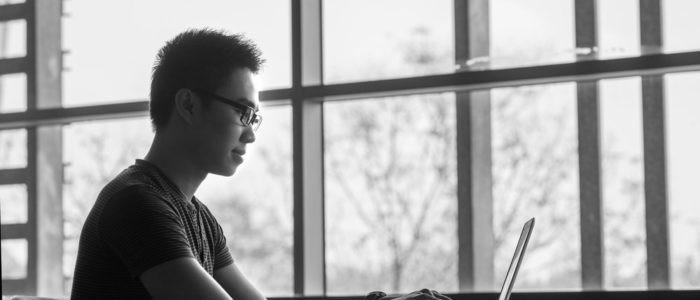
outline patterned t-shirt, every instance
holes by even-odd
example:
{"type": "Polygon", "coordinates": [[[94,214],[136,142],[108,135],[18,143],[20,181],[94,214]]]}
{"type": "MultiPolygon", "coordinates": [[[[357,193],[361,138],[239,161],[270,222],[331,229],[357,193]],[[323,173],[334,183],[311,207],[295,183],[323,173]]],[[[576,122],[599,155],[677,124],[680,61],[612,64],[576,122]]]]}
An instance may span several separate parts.
{"type": "Polygon", "coordinates": [[[152,299],[138,278],[142,273],[152,267],[177,258],[190,257],[197,259],[204,269],[212,276],[214,270],[233,263],[222,229],[207,207],[195,197],[188,201],[176,186],[155,166],[143,160],[137,160],[135,164],[126,169],[104,187],[97,199],[82,229],[71,295],[71,299],[152,299]]]}

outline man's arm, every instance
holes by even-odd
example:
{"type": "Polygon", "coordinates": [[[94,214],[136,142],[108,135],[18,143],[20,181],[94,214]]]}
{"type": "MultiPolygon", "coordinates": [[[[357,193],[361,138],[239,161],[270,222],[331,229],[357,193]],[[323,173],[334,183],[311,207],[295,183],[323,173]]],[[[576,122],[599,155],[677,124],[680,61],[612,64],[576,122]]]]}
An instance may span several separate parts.
{"type": "Polygon", "coordinates": [[[221,268],[214,270],[214,278],[233,299],[238,300],[267,300],[262,294],[255,286],[251,284],[245,276],[238,268],[235,263],[233,263],[221,268]]]}
{"type": "Polygon", "coordinates": [[[159,264],[143,272],[139,278],[153,299],[171,299],[175,300],[184,299],[192,299],[233,300],[229,295],[199,264],[194,258],[187,257],[172,260],[159,264]]]}

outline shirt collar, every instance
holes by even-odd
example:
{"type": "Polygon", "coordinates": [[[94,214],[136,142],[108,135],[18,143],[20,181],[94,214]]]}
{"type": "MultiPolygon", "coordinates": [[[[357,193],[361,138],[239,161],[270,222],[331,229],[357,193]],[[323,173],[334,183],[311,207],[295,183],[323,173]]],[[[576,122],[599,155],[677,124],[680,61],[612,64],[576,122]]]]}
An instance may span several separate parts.
{"type": "Polygon", "coordinates": [[[154,176],[163,189],[164,189],[175,198],[180,201],[184,202],[189,209],[195,209],[194,202],[190,199],[186,199],[186,197],[177,186],[174,182],[167,177],[165,173],[154,164],[145,160],[137,158],[134,165],[145,170],[154,176]]]}

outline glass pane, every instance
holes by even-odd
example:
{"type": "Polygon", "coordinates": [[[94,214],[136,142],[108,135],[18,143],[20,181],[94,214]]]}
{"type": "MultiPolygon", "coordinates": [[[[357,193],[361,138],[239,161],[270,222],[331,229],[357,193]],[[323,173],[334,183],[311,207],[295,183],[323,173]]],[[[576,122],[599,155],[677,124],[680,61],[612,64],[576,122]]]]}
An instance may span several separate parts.
{"type": "Polygon", "coordinates": [[[597,32],[599,36],[599,47],[598,52],[599,58],[612,58],[628,56],[636,56],[640,54],[639,12],[639,0],[617,0],[615,1],[599,1],[595,2],[597,9],[599,26],[597,32]]]}
{"type": "Polygon", "coordinates": [[[4,150],[0,152],[0,168],[4,169],[19,168],[27,167],[27,133],[26,129],[15,129],[13,130],[0,130],[0,148],[4,150]]]}
{"type": "Polygon", "coordinates": [[[490,67],[495,68],[554,63],[569,62],[575,60],[574,9],[572,0],[490,0],[491,14],[491,50],[490,67]]]}
{"type": "Polygon", "coordinates": [[[0,22],[0,59],[9,58],[24,57],[26,54],[26,21],[23,19],[18,19],[5,22],[0,22]]]}
{"type": "Polygon", "coordinates": [[[196,196],[210,208],[221,225],[227,237],[229,247],[239,267],[254,284],[267,296],[289,296],[294,294],[293,285],[293,214],[292,139],[291,106],[263,107],[264,120],[256,135],[256,142],[248,146],[245,161],[232,177],[209,175],[197,191],[196,196]]]}
{"type": "Polygon", "coordinates": [[[512,257],[514,248],[524,222],[533,216],[537,218],[537,227],[533,235],[514,289],[535,289],[542,290],[580,288],[580,249],[578,169],[576,106],[576,86],[571,83],[548,85],[495,89],[491,91],[492,102],[491,106],[493,185],[495,256],[495,281],[500,287],[512,257]]]}
{"type": "Polygon", "coordinates": [[[0,5],[13,4],[23,3],[26,1],[24,0],[0,0],[0,5]]]}
{"type": "Polygon", "coordinates": [[[700,50],[700,38],[698,38],[696,29],[700,27],[700,18],[697,17],[700,12],[700,1],[690,0],[664,0],[662,3],[662,12],[664,49],[668,52],[695,51],[700,50]]]}
{"type": "Polygon", "coordinates": [[[697,96],[700,92],[698,85],[700,79],[699,72],[666,75],[666,105],[668,181],[670,233],[671,283],[673,288],[689,288],[696,289],[700,288],[700,192],[698,188],[697,172],[700,168],[700,141],[697,137],[700,126],[700,103],[697,96]]]}
{"type": "Polygon", "coordinates": [[[63,127],[63,151],[65,167],[64,172],[63,201],[64,225],[64,272],[67,287],[71,286],[77,252],[79,237],[83,224],[99,193],[106,183],[112,179],[125,168],[134,163],[135,159],[144,157],[150,145],[153,135],[150,122],[147,118],[74,123],[63,127]]]}
{"type": "Polygon", "coordinates": [[[456,186],[456,135],[455,100],[453,94],[430,94],[413,96],[324,103],[324,112],[326,264],[328,293],[333,295],[364,294],[369,291],[380,290],[388,293],[409,292],[425,286],[441,291],[458,291],[457,277],[456,186]]]}
{"type": "Polygon", "coordinates": [[[25,111],[27,107],[27,79],[25,73],[12,74],[0,75],[0,113],[4,113],[25,111]]]}
{"type": "Polygon", "coordinates": [[[194,9],[190,1],[159,0],[155,1],[119,0],[100,1],[82,0],[64,1],[64,10],[71,15],[63,20],[63,45],[69,52],[64,61],[66,68],[63,79],[63,97],[65,106],[71,106],[112,102],[122,102],[149,99],[151,69],[158,50],[170,39],[188,28],[203,28],[224,29],[233,33],[243,33],[259,45],[267,62],[261,73],[262,89],[291,86],[291,58],[290,1],[233,1],[209,0],[196,2],[199,9],[194,9]],[[154,22],[154,17],[163,15],[163,7],[167,7],[167,22],[154,22]]]}
{"type": "Polygon", "coordinates": [[[453,72],[454,68],[454,27],[452,7],[454,2],[445,0],[355,0],[351,1],[323,1],[323,28],[324,82],[329,83],[369,80],[453,72]]]}
{"type": "Polygon", "coordinates": [[[640,77],[600,81],[600,106],[602,161],[602,176],[604,237],[605,288],[646,288],[646,243],[643,152],[641,86],[640,77]]]}
{"type": "Polygon", "coordinates": [[[2,275],[2,279],[22,279],[27,277],[28,248],[27,239],[2,239],[0,243],[1,252],[2,275]]]}
{"type": "Polygon", "coordinates": [[[0,214],[1,224],[21,224],[27,222],[27,189],[25,184],[14,184],[12,185],[0,185],[0,214]]]}

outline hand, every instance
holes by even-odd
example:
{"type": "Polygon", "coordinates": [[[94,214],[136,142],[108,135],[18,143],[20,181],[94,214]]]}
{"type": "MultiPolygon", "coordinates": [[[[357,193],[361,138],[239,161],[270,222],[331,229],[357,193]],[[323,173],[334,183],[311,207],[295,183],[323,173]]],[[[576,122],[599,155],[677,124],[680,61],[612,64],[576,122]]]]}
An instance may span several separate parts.
{"type": "Polygon", "coordinates": [[[441,294],[436,291],[427,289],[425,288],[405,295],[395,296],[390,296],[384,297],[380,300],[388,299],[387,300],[391,299],[398,300],[453,300],[448,297],[441,294]]]}

